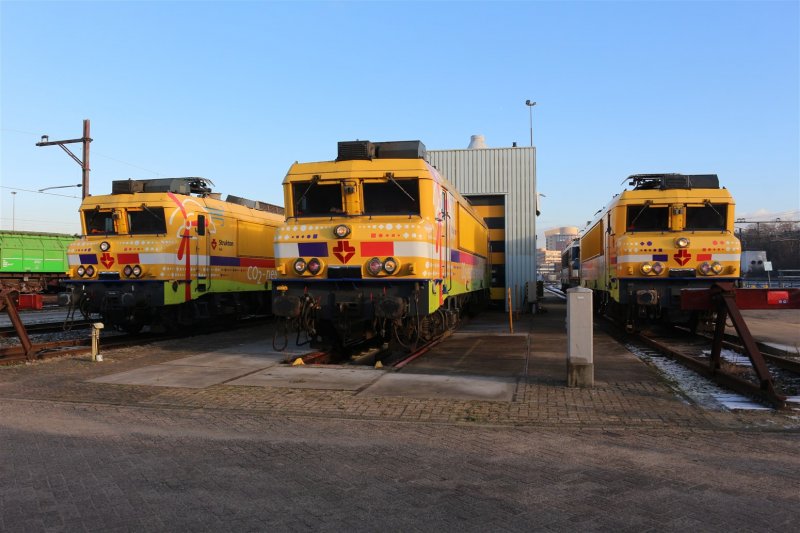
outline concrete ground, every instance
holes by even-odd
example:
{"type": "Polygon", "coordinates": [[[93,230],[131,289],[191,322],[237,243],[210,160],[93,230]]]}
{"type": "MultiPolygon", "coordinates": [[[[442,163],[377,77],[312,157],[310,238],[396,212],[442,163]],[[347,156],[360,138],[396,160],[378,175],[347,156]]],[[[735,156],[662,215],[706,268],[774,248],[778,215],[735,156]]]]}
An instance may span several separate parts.
{"type": "Polygon", "coordinates": [[[484,531],[489,530],[792,531],[800,517],[800,412],[706,411],[683,398],[653,370],[598,331],[595,340],[595,388],[567,389],[563,305],[548,301],[545,314],[519,317],[513,336],[506,333],[501,316],[485,315],[398,373],[364,368],[287,368],[271,352],[270,328],[203,336],[104,353],[104,363],[69,358],[0,370],[0,531],[128,530],[323,530],[484,531]]]}

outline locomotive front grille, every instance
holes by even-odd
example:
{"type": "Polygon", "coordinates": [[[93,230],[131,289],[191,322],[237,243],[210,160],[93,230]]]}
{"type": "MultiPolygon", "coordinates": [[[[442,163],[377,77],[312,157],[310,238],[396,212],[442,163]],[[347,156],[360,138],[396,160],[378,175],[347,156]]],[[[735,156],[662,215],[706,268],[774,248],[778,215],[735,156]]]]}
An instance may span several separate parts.
{"type": "Polygon", "coordinates": [[[117,272],[100,272],[98,275],[98,279],[102,281],[115,281],[120,280],[120,274],[117,272]]]}
{"type": "Polygon", "coordinates": [[[695,269],[691,268],[670,268],[669,271],[669,278],[696,278],[696,273],[695,269]]]}
{"type": "Polygon", "coordinates": [[[328,268],[328,279],[362,279],[361,267],[342,267],[332,266],[328,268]]]}

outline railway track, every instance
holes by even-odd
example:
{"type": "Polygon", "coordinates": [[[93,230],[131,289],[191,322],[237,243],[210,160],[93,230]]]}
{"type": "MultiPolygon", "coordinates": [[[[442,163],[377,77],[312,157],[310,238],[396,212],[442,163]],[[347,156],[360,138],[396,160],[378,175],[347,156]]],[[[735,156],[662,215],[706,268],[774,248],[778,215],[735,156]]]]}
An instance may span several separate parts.
{"type": "MultiPolygon", "coordinates": [[[[800,354],[792,356],[785,351],[780,350],[766,344],[758,342],[757,345],[762,355],[767,361],[784,370],[800,375],[800,354]]],[[[744,348],[738,337],[731,335],[726,335],[726,339],[723,343],[724,347],[732,349],[743,354],[744,348]]],[[[710,341],[711,337],[706,337],[710,341]]]]}
{"type": "Polygon", "coordinates": [[[768,363],[771,378],[769,384],[760,380],[742,346],[730,341],[723,343],[724,349],[719,367],[714,368],[710,359],[711,341],[708,337],[677,328],[669,328],[664,330],[652,331],[628,335],[627,340],[643,345],[682,364],[725,388],[780,408],[786,406],[786,398],[800,394],[800,358],[794,358],[773,354],[762,354],[768,363]]]}
{"type": "MultiPolygon", "coordinates": [[[[29,334],[52,333],[56,333],[66,331],[82,329],[86,329],[91,327],[92,321],[83,320],[70,322],[67,328],[62,320],[56,322],[38,323],[26,325],[25,328],[29,334]]],[[[17,332],[13,326],[4,326],[0,328],[0,338],[17,337],[17,332]]]]}
{"type": "MultiPolygon", "coordinates": [[[[27,354],[22,345],[7,346],[0,348],[0,365],[7,365],[49,359],[59,357],[82,355],[91,352],[91,338],[73,339],[41,342],[33,345],[31,352],[27,354]]],[[[144,339],[129,335],[121,335],[102,339],[103,350],[123,347],[162,340],[158,338],[144,339]]]]}
{"type": "MultiPolygon", "coordinates": [[[[231,324],[218,324],[211,326],[205,325],[175,333],[152,333],[124,334],[110,330],[102,333],[100,342],[103,350],[113,349],[187,337],[202,334],[208,334],[260,325],[271,320],[271,317],[259,316],[250,316],[231,324]]],[[[59,357],[83,355],[91,351],[91,337],[87,334],[86,337],[80,338],[49,340],[43,340],[33,344],[31,350],[27,353],[22,345],[8,345],[0,347],[0,365],[6,365],[37,361],[59,357]]],[[[54,331],[62,331],[56,327],[54,331]]]]}

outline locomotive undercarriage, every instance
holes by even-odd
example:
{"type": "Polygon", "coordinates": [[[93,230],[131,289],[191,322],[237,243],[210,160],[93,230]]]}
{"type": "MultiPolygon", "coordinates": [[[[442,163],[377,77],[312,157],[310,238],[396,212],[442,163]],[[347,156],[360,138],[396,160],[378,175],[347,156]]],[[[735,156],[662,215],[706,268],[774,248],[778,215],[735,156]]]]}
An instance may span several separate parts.
{"type": "Polygon", "coordinates": [[[157,330],[173,331],[182,328],[206,324],[213,320],[229,317],[233,318],[249,314],[268,314],[270,307],[269,294],[263,291],[234,293],[213,293],[179,304],[165,305],[163,295],[164,291],[163,282],[150,282],[145,281],[117,284],[97,283],[71,284],[68,316],[72,318],[77,310],[87,320],[98,318],[108,326],[132,333],[139,332],[145,325],[157,330]]]}
{"type": "Polygon", "coordinates": [[[713,323],[714,315],[710,312],[702,314],[681,310],[680,293],[682,289],[701,289],[711,287],[718,279],[701,280],[693,279],[688,283],[673,279],[662,283],[645,280],[620,280],[619,301],[615,301],[607,291],[595,291],[594,302],[596,312],[607,315],[630,331],[639,331],[647,325],[657,323],[687,325],[694,330],[704,329],[705,325],[713,323]]]}
{"type": "Polygon", "coordinates": [[[283,319],[276,331],[272,346],[278,351],[287,348],[290,334],[294,334],[296,346],[308,346],[331,349],[341,355],[370,342],[387,345],[401,351],[407,351],[432,340],[457,325],[463,311],[471,312],[479,303],[476,294],[465,294],[448,297],[443,306],[431,313],[428,312],[429,281],[424,281],[374,285],[357,282],[339,282],[329,281],[310,284],[299,283],[283,284],[286,289],[276,292],[273,302],[273,314],[283,319]]]}

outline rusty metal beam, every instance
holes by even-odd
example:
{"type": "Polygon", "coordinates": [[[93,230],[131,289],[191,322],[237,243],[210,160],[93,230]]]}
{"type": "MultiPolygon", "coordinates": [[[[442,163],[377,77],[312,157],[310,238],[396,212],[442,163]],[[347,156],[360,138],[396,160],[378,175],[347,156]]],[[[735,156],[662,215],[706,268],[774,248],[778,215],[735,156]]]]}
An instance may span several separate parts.
{"type": "Polygon", "coordinates": [[[16,331],[21,343],[26,359],[30,360],[33,355],[33,347],[24,325],[18,312],[17,307],[19,295],[18,291],[11,289],[0,291],[0,311],[5,310],[9,317],[16,331]]]}
{"type": "MultiPolygon", "coordinates": [[[[734,291],[724,289],[720,288],[716,296],[718,304],[718,314],[724,308],[730,317],[733,324],[757,375],[762,389],[775,394],[771,375],[764,359],[758,347],[737,306],[734,291]]],[[[715,331],[715,335],[714,344],[719,343],[720,349],[724,337],[725,317],[722,317],[722,331],[715,331]]]]}
{"type": "MultiPolygon", "coordinates": [[[[794,288],[768,289],[749,289],[735,288],[733,284],[720,282],[713,286],[719,289],[734,293],[736,307],[740,310],[786,309],[800,309],[800,289],[794,288]]],[[[681,308],[685,310],[708,310],[717,309],[712,299],[714,294],[711,289],[681,289],[681,308]]]]}

